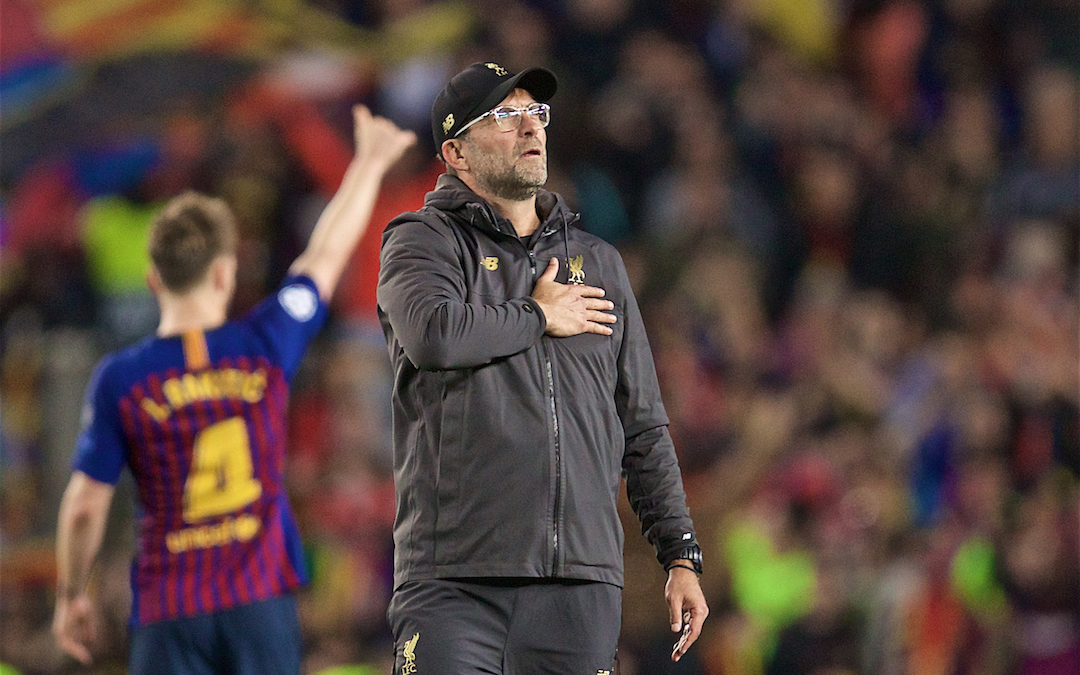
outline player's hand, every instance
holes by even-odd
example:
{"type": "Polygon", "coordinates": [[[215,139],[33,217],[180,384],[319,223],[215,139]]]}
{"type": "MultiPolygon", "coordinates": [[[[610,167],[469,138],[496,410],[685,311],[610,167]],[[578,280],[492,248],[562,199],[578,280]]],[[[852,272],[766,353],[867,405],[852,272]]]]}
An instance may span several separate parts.
{"type": "Polygon", "coordinates": [[[58,598],[52,626],[53,633],[59,646],[63,651],[72,656],[85,665],[93,663],[89,645],[96,641],[96,624],[92,602],[84,592],[70,599],[58,598]]]}
{"type": "Polygon", "coordinates": [[[392,166],[417,139],[414,132],[400,129],[390,120],[380,116],[374,116],[366,106],[360,104],[353,106],[354,130],[354,138],[356,146],[356,159],[370,165],[375,165],[384,170],[392,166]]]}
{"type": "Polygon", "coordinates": [[[548,266],[535,285],[532,296],[544,312],[547,322],[546,333],[554,337],[567,337],[587,332],[603,335],[611,335],[613,331],[607,324],[616,322],[616,316],[605,312],[614,308],[614,304],[602,297],[606,294],[603,289],[591,286],[562,284],[555,281],[559,266],[558,258],[552,257],[548,266]]]}
{"type": "Polygon", "coordinates": [[[674,646],[671,659],[678,662],[700,635],[703,623],[710,613],[698,580],[697,574],[692,570],[681,567],[671,567],[668,573],[668,579],[665,586],[665,599],[668,605],[669,617],[672,631],[681,633],[680,639],[674,646]]]}

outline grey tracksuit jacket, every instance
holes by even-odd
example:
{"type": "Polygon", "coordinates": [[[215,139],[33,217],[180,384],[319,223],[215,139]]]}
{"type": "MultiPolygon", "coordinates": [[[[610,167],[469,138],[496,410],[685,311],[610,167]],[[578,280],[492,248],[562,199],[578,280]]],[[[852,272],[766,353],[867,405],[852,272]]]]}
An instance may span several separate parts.
{"type": "Polygon", "coordinates": [[[536,235],[524,241],[515,234],[512,225],[456,177],[442,175],[420,211],[403,214],[390,222],[383,236],[377,306],[394,370],[393,431],[396,494],[395,588],[409,580],[467,577],[519,577],[584,579],[623,585],[622,530],[616,506],[621,476],[625,474],[630,501],[662,564],[696,541],[644,327],[619,254],[610,244],[573,226],[577,218],[556,193],[540,191],[537,205],[543,221],[536,235]],[[585,334],[563,339],[545,336],[545,316],[529,294],[552,256],[560,258],[558,281],[603,287],[617,317],[612,336],[585,334]]]}

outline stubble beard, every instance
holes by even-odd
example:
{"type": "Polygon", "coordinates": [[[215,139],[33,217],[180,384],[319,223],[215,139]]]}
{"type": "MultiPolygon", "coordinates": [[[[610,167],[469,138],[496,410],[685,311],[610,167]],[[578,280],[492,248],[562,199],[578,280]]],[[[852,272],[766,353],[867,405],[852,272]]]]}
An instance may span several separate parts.
{"type": "MultiPolygon", "coordinates": [[[[495,197],[511,201],[523,201],[535,196],[540,188],[546,183],[547,171],[546,148],[541,148],[540,162],[536,163],[530,160],[525,164],[515,164],[486,155],[480,155],[474,159],[473,175],[482,189],[495,197]]],[[[515,148],[514,157],[520,157],[522,152],[515,148]]]]}

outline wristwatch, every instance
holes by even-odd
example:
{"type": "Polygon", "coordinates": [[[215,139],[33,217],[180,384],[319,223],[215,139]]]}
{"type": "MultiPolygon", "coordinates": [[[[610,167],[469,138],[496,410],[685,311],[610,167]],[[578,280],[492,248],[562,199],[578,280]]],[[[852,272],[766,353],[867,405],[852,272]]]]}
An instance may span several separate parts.
{"type": "Polygon", "coordinates": [[[703,558],[701,549],[699,545],[693,544],[679,551],[665,566],[665,571],[669,571],[673,566],[691,567],[698,575],[702,574],[703,568],[703,558]]]}

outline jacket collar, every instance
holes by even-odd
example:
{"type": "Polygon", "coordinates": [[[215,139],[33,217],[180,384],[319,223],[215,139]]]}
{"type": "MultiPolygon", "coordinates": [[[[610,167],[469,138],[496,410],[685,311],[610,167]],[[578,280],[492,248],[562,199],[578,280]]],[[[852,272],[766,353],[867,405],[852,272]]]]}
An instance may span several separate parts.
{"type": "MultiPolygon", "coordinates": [[[[443,173],[438,179],[434,190],[427,193],[425,197],[425,205],[439,210],[460,221],[469,223],[480,229],[516,237],[512,224],[497,213],[490,203],[475,193],[459,178],[443,173]]],[[[538,214],[541,220],[540,230],[546,235],[577,221],[578,216],[569,209],[561,195],[544,189],[539,189],[536,202],[538,214]]]]}

